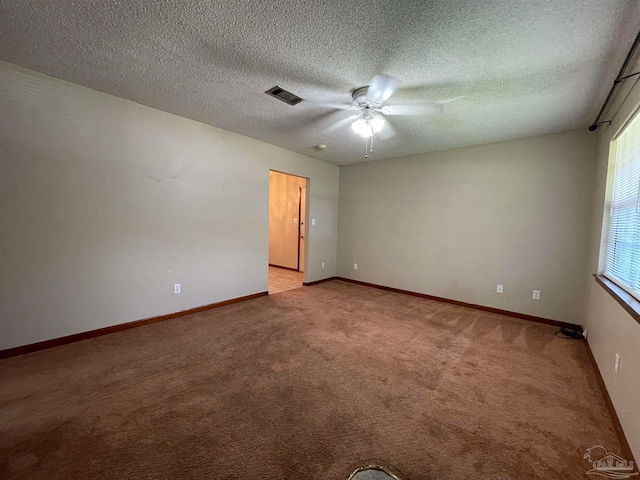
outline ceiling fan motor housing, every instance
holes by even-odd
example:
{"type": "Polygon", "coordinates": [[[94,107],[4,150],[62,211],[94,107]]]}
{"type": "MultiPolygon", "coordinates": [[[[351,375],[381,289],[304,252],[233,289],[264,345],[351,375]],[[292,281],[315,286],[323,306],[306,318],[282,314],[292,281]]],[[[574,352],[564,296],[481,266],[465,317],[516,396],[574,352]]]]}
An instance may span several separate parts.
{"type": "Polygon", "coordinates": [[[370,103],[365,100],[368,90],[369,86],[365,86],[355,89],[352,93],[353,105],[357,107],[361,107],[370,103]]]}

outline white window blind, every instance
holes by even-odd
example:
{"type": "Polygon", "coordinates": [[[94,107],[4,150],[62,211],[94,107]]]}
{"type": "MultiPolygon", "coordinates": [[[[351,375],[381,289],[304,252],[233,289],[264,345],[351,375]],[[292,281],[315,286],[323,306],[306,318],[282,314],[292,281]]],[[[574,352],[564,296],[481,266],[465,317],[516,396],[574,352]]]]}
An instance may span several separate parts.
{"type": "Polygon", "coordinates": [[[613,194],[611,204],[611,215],[607,239],[605,265],[605,275],[640,300],[640,115],[636,115],[632,121],[615,141],[615,168],[613,184],[613,194]]]}

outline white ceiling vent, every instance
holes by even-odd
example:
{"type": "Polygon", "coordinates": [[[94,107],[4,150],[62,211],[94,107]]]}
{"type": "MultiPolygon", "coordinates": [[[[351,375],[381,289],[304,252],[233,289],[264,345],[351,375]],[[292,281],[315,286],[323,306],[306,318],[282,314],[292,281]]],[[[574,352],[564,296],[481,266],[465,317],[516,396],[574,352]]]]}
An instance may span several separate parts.
{"type": "Polygon", "coordinates": [[[278,86],[276,86],[264,92],[292,106],[296,105],[302,101],[303,99],[294,94],[285,90],[278,86]]]}

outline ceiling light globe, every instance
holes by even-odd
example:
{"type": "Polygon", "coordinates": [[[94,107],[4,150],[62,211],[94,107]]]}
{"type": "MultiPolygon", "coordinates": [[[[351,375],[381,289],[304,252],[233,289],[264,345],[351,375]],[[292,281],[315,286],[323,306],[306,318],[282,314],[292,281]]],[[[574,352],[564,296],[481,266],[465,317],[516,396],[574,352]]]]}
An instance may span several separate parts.
{"type": "Polygon", "coordinates": [[[369,122],[373,131],[373,132],[377,133],[381,131],[385,125],[385,121],[382,117],[378,116],[374,116],[369,122]]]}
{"type": "Polygon", "coordinates": [[[361,118],[352,123],[352,129],[358,134],[364,138],[369,138],[372,134],[372,128],[365,119],[361,118]]]}
{"type": "Polygon", "coordinates": [[[366,138],[370,137],[373,133],[369,125],[365,125],[358,132],[361,137],[366,138]]]}

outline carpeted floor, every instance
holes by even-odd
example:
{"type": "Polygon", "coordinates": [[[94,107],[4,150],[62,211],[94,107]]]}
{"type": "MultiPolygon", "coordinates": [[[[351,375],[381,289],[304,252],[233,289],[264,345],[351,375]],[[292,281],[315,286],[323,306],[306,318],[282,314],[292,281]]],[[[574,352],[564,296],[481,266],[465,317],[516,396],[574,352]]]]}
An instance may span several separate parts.
{"type": "Polygon", "coordinates": [[[0,366],[0,479],[319,479],[345,479],[355,468],[371,463],[385,466],[404,479],[585,479],[590,465],[582,458],[587,446],[602,445],[614,453],[621,450],[582,343],[555,337],[552,327],[333,280],[323,284],[293,290],[189,316],[1,361],[0,366]]]}

